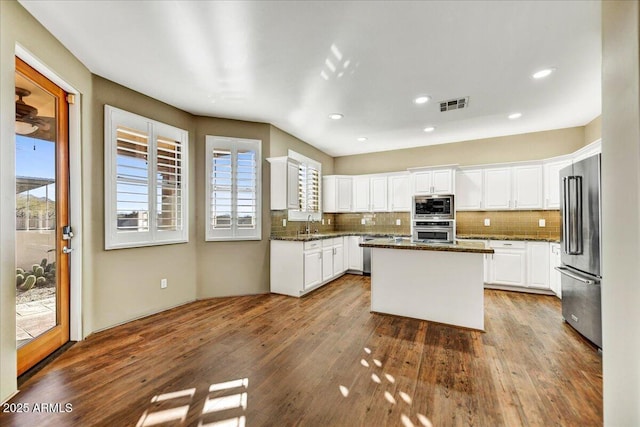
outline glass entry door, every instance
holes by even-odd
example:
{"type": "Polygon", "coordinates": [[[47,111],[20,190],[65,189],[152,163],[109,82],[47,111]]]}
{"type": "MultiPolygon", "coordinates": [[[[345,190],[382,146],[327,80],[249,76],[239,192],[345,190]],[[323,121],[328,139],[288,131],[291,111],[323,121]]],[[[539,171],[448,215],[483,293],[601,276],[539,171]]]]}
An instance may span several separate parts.
{"type": "Polygon", "coordinates": [[[69,222],[68,109],[66,94],[63,90],[21,60],[16,57],[15,94],[16,103],[15,140],[16,200],[16,342],[18,350],[18,376],[69,341],[69,260],[70,236],[62,233],[69,222]]]}

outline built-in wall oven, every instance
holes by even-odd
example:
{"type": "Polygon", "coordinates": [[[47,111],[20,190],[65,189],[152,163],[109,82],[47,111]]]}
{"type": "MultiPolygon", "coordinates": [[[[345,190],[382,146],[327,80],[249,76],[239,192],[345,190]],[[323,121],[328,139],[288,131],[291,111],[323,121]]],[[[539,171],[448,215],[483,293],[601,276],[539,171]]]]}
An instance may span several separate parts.
{"type": "Polygon", "coordinates": [[[451,193],[447,195],[415,195],[413,198],[413,202],[412,215],[414,220],[423,219],[454,219],[454,215],[455,211],[454,206],[454,197],[451,193]]]}
{"type": "Polygon", "coordinates": [[[413,229],[412,240],[416,242],[433,243],[441,242],[442,243],[453,243],[455,236],[455,224],[454,220],[413,220],[413,229]]]}

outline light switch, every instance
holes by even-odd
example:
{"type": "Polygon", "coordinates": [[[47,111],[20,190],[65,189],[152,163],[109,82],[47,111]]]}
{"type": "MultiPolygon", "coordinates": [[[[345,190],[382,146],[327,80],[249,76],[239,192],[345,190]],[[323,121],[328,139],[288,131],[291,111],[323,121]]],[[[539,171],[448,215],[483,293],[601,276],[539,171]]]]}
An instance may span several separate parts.
{"type": "Polygon", "coordinates": [[[539,219],[539,227],[546,227],[546,220],[544,219],[539,219]]]}
{"type": "Polygon", "coordinates": [[[282,226],[285,227],[286,227],[287,221],[284,217],[282,220],[282,226]]]}
{"type": "Polygon", "coordinates": [[[366,221],[365,218],[362,218],[361,221],[361,225],[365,225],[366,221]]]}
{"type": "Polygon", "coordinates": [[[328,221],[328,225],[331,225],[331,220],[329,217],[328,221]]]}
{"type": "Polygon", "coordinates": [[[484,226],[490,226],[490,218],[485,218],[484,221],[484,226]]]}
{"type": "Polygon", "coordinates": [[[396,219],[396,225],[399,226],[401,225],[401,219],[396,219]]]}
{"type": "Polygon", "coordinates": [[[326,219],[322,218],[322,225],[325,225],[325,220],[326,219]]]}

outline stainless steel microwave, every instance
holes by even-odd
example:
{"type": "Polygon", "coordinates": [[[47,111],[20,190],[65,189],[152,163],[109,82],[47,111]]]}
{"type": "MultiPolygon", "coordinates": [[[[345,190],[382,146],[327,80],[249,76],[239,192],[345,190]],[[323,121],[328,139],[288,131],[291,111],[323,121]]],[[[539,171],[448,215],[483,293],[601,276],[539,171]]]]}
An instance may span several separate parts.
{"type": "Polygon", "coordinates": [[[415,195],[413,198],[413,204],[412,211],[413,219],[454,219],[455,215],[454,200],[454,195],[450,194],[446,195],[415,195]]]}

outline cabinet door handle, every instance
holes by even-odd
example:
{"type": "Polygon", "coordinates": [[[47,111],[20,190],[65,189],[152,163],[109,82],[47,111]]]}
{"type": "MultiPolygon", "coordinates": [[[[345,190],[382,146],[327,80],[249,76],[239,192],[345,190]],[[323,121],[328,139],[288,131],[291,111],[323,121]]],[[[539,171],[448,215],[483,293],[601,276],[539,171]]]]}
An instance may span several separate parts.
{"type": "Polygon", "coordinates": [[[510,243],[504,243],[503,246],[512,246],[512,244],[510,243]]]}

